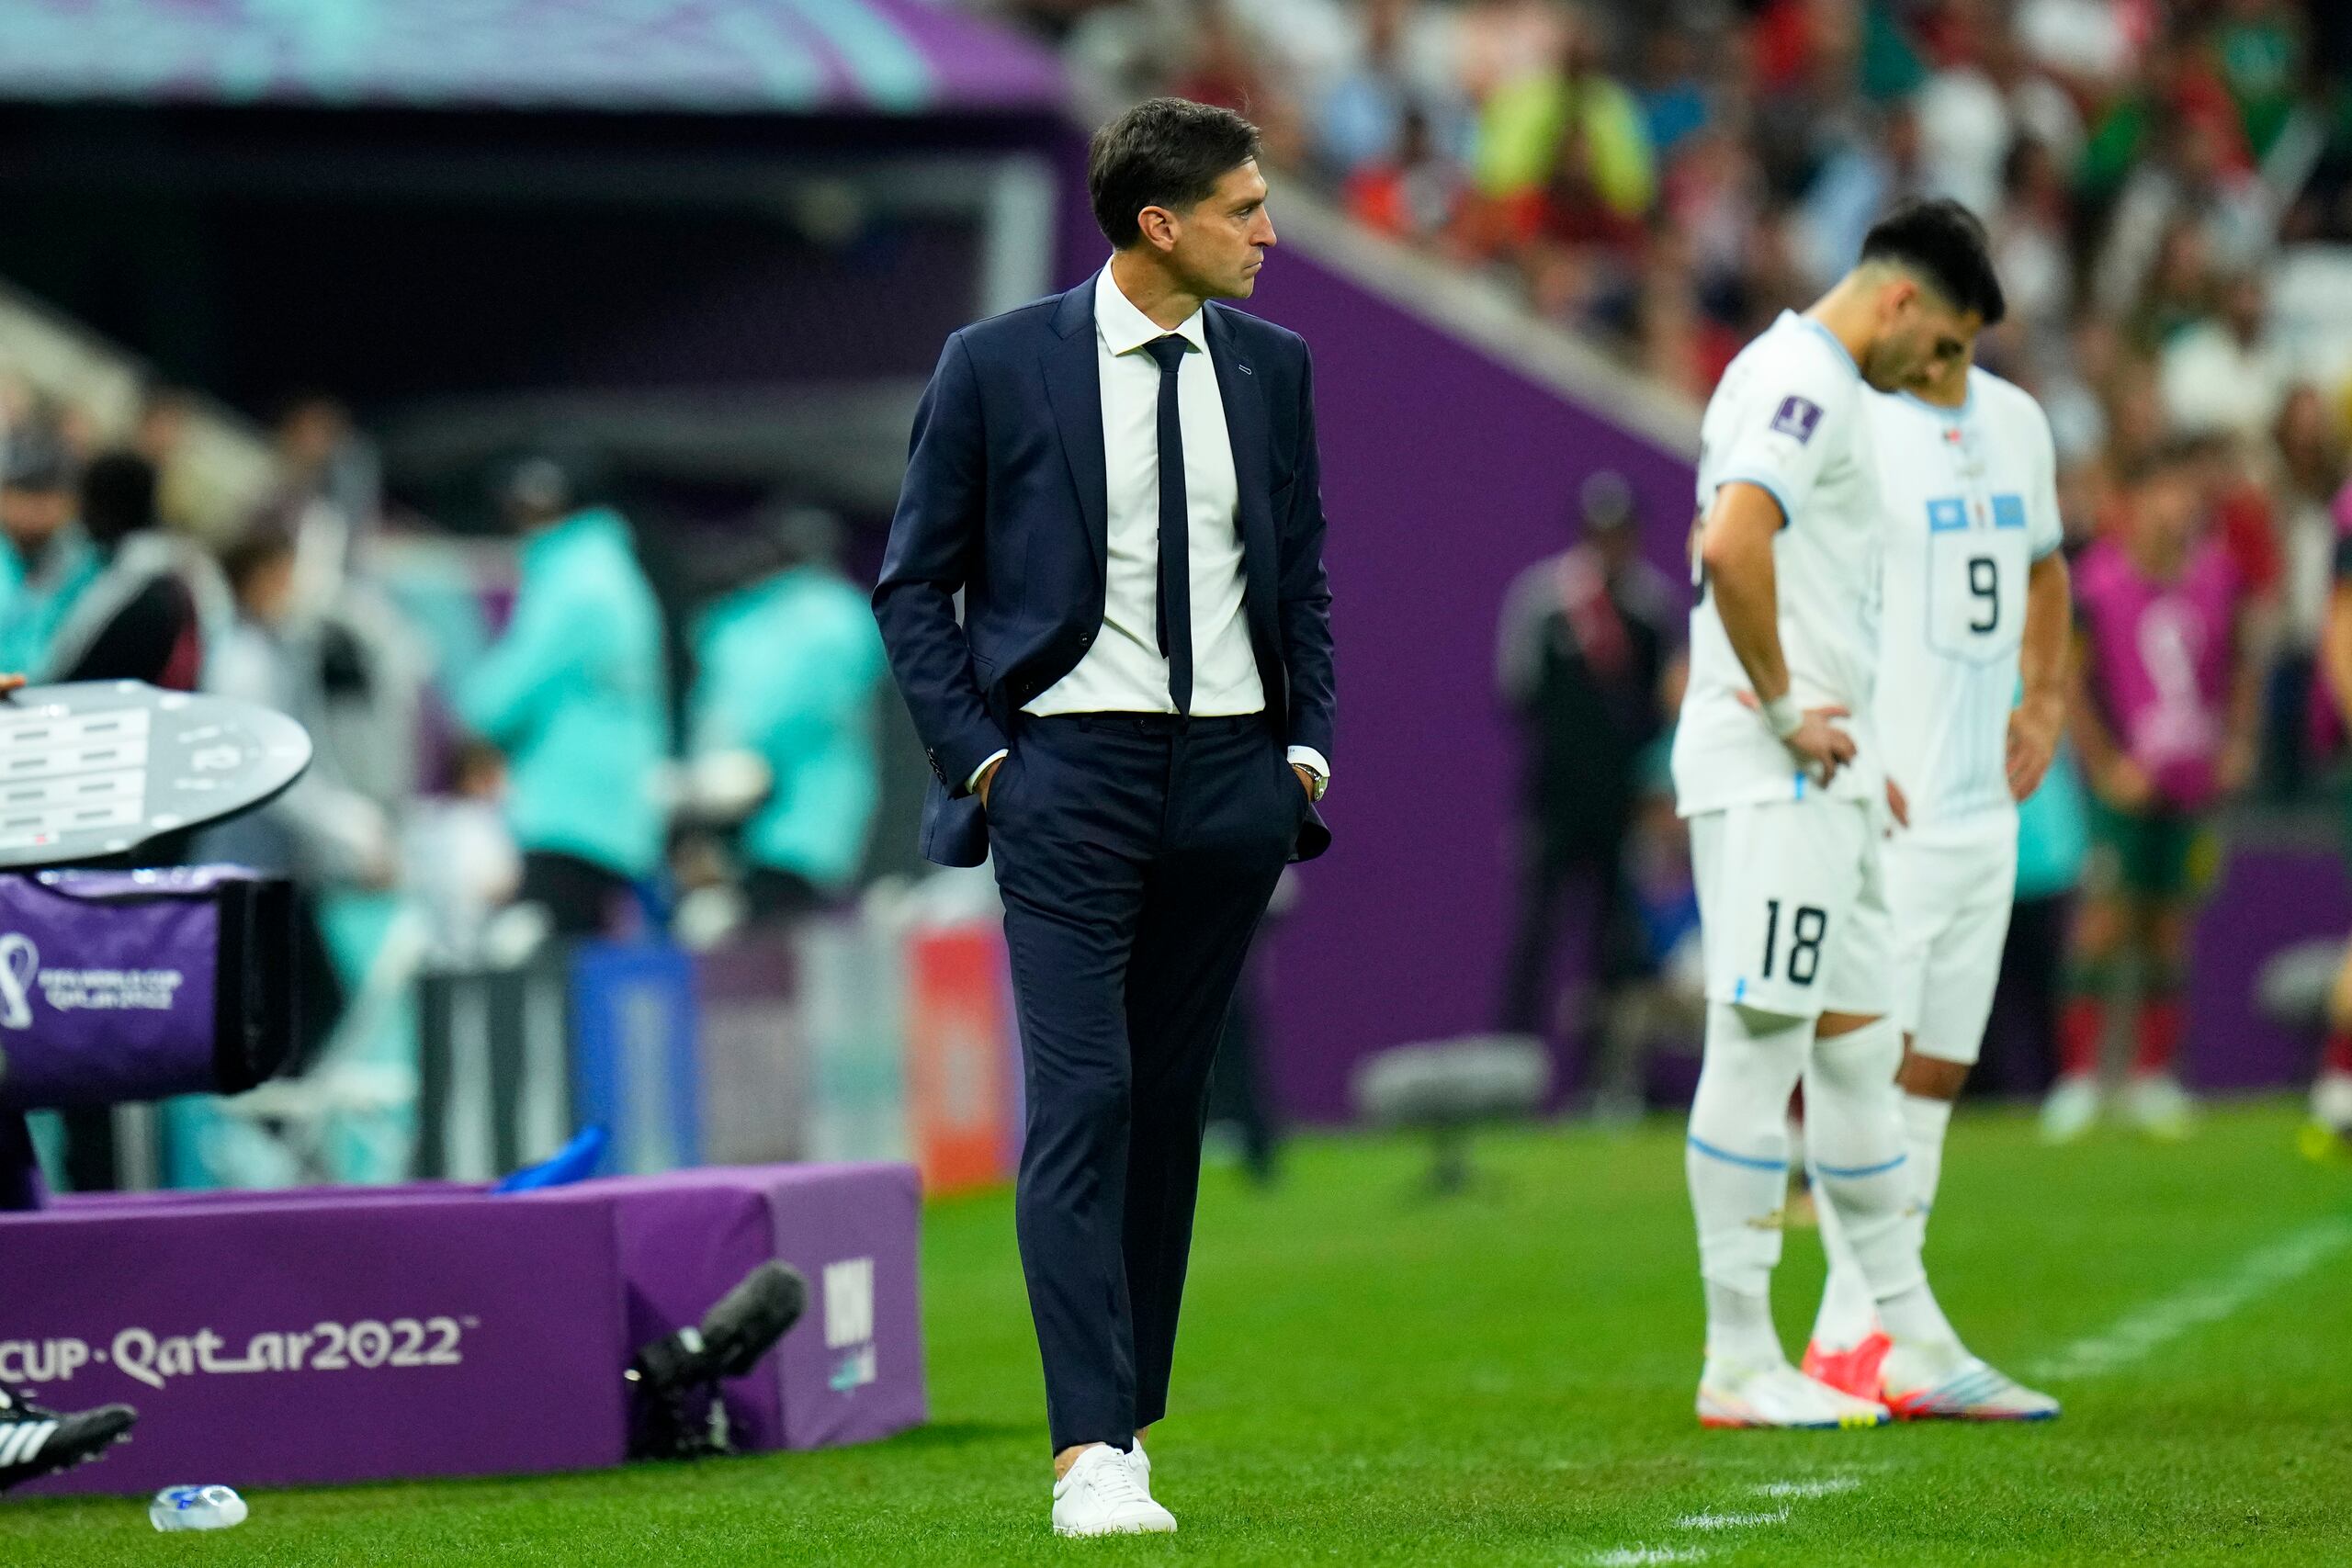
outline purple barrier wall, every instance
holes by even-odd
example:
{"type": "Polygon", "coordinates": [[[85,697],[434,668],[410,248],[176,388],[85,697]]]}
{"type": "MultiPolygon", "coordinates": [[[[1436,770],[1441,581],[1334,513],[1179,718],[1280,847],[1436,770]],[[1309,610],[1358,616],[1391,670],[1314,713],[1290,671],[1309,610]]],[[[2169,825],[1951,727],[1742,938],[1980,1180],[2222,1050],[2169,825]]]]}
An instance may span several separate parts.
{"type": "Polygon", "coordinates": [[[737,1444],[746,1451],[871,1441],[925,1419],[918,1271],[919,1190],[910,1167],[868,1164],[718,1168],[598,1180],[498,1199],[458,1183],[258,1193],[167,1193],[71,1197],[44,1213],[0,1215],[0,1248],[27,1277],[0,1297],[0,1377],[34,1383],[67,1409],[122,1398],[141,1411],[136,1439],[107,1461],[40,1482],[43,1492],[136,1492],[198,1479],[250,1486],[588,1468],[618,1463],[626,1452],[627,1393],[619,1372],[636,1348],[700,1316],[755,1264],[777,1256],[802,1271],[811,1290],[805,1318],[747,1376],[723,1385],[737,1444]]]}
{"type": "Polygon", "coordinates": [[[2183,1075],[2194,1089],[2229,1092],[2301,1083],[2312,1070],[2316,1042],[2264,1019],[2256,1009],[2254,990],[2262,965],[2283,950],[2317,939],[2340,938],[2352,927],[2352,908],[2340,860],[2324,850],[2265,847],[2233,850],[2227,855],[2212,901],[2199,923],[2191,976],[2189,1035],[2184,1049],[2183,1075]]]}
{"type": "Polygon", "coordinates": [[[628,1287],[628,1337],[632,1349],[702,1315],[717,1295],[769,1257],[780,1258],[800,1271],[811,1292],[803,1320],[748,1377],[722,1385],[739,1444],[747,1450],[814,1448],[875,1440],[922,1423],[926,1416],[917,1250],[921,1196],[915,1171],[906,1165],[866,1165],[717,1168],[594,1181],[577,1190],[613,1196],[622,1272],[628,1287]]]}
{"type": "Polygon", "coordinates": [[[40,1482],[40,1492],[134,1492],[205,1478],[244,1487],[420,1475],[565,1470],[616,1463],[625,1442],[623,1399],[581,1393],[612,1388],[628,1353],[609,1205],[496,1203],[471,1193],[410,1191],[379,1201],[271,1195],[137,1204],[85,1200],[0,1221],[11,1267],[27,1271],[0,1311],[0,1361],[65,1409],[122,1399],[142,1412],[135,1440],[101,1463],[40,1482]]]}
{"type": "Polygon", "coordinates": [[[1252,308],[1304,334],[1313,346],[1335,622],[1341,649],[1340,746],[1326,815],[1336,835],[1332,852],[1304,871],[1303,902],[1270,946],[1275,1082],[1286,1106],[1310,1118],[1344,1115],[1347,1072],[1362,1053],[1385,1045],[1491,1028],[1496,1011],[1510,887],[1507,831],[1514,751],[1493,692],[1495,620],[1510,579],[1532,559],[1566,543],[1573,495],[1589,472],[1616,468],[1634,484],[1653,547],[1671,558],[1687,525],[1693,479],[1690,468],[1295,252],[1272,258],[1252,308]]]}
{"type": "MultiPolygon", "coordinates": [[[[1271,1072],[1288,1110],[1314,1120],[1345,1116],[1348,1069],[1367,1050],[1491,1026],[1510,893],[1506,836],[1513,744],[1490,696],[1493,619],[1511,574],[1539,553],[1560,547],[1574,489],[1595,468],[1621,468],[1640,495],[1652,558],[1676,569],[1692,500],[1690,467],[1409,316],[1303,254],[1276,253],[1251,308],[1302,333],[1313,344],[1340,665],[1342,721],[1333,794],[1325,809],[1336,833],[1332,853],[1305,870],[1304,900],[1268,944],[1274,1041],[1271,1072]]],[[[2312,1043],[2257,1017],[2252,993],[2262,964],[2288,945],[2352,929],[2352,908],[2336,859],[2327,852],[2267,848],[2233,852],[2198,935],[2186,1071],[2194,1087],[2228,1092],[2300,1082],[2311,1068],[2312,1043]]]]}
{"type": "MultiPolygon", "coordinates": [[[[1390,1044],[1484,1030],[1494,1022],[1512,888],[1508,847],[1514,746],[1493,696],[1492,637],[1503,593],[1519,569],[1566,543],[1576,489],[1595,469],[1621,470],[1639,498],[1650,557],[1679,581],[1694,481],[1691,464],[1393,304],[1296,246],[1278,246],[1247,309],[1303,333],[1313,348],[1340,666],[1340,723],[1333,792],[1324,809],[1336,835],[1331,852],[1301,871],[1303,900],[1265,942],[1271,1078],[1287,1111],[1312,1120],[1347,1118],[1347,1075],[1360,1056],[1390,1044]]],[[[2351,924],[2340,875],[2324,857],[2267,850],[2235,855],[2199,936],[2188,1073],[2199,1088],[2241,1089],[2291,1081],[2309,1069],[2309,1044],[2255,1018],[2250,993],[2260,964],[2285,944],[2351,924]]],[[[1064,286],[1101,265],[1108,252],[1085,209],[1082,145],[1063,148],[1067,188],[1060,243],[1064,286]]]]}

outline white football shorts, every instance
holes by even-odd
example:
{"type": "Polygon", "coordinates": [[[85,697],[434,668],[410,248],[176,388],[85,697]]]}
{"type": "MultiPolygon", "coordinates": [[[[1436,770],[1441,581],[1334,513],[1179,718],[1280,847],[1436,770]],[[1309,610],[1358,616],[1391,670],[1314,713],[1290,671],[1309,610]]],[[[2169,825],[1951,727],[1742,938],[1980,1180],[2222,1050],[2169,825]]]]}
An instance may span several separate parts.
{"type": "Polygon", "coordinates": [[[2013,904],[2018,850],[2017,822],[2013,812],[1988,812],[1917,830],[1899,831],[1883,846],[1881,857],[1893,923],[1894,1016],[1922,1055],[1973,1065],[1979,1056],[1997,984],[2013,904]]]}
{"type": "Polygon", "coordinates": [[[1879,858],[1882,815],[1864,801],[1834,797],[1736,805],[1690,818],[1693,867],[1701,912],[1708,999],[1803,1019],[1831,1011],[1875,1018],[1892,1010],[1890,918],[1879,858]]]}

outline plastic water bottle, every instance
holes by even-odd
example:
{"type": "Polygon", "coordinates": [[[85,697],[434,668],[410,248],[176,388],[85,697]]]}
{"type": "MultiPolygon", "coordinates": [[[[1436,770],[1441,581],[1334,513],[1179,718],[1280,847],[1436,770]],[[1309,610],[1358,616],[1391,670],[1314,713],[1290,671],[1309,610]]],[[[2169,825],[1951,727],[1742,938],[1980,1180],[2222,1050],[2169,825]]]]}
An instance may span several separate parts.
{"type": "Polygon", "coordinates": [[[228,1485],[177,1485],[159,1492],[150,1505],[149,1515],[153,1528],[159,1531],[206,1530],[226,1529],[241,1524],[248,1517],[248,1504],[228,1485]]]}

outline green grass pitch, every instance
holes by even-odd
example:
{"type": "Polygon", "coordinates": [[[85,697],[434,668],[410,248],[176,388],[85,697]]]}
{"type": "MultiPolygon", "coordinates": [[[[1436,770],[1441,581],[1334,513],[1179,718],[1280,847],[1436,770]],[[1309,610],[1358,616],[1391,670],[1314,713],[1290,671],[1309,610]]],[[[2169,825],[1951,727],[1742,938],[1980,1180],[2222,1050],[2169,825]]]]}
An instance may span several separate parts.
{"type": "MultiPolygon", "coordinates": [[[[1485,1140],[1480,1192],[1447,1202],[1415,1195],[1423,1151],[1405,1141],[1315,1137],[1294,1147],[1284,1185],[1261,1196],[1218,1169],[1206,1180],[1172,1416],[1155,1442],[1155,1489],[1182,1523],[1177,1537],[1062,1543],[1050,1537],[1040,1385],[1003,1194],[934,1205],[926,1218],[925,1285],[934,1424],[865,1450],[514,1480],[253,1494],[250,1523],[218,1536],[154,1535],[135,1500],[0,1502],[0,1563],[678,1565],[1087,1562],[1519,1564],[1636,1563],[2352,1562],[2352,1168],[2316,1168],[2292,1155],[2293,1110],[2274,1102],[2216,1111],[2188,1145],[2157,1148],[2114,1134],[2046,1151],[2018,1115],[1964,1113],[1956,1125],[1930,1257],[1946,1305],[1983,1354],[2064,1395],[2065,1418],[2043,1427],[1912,1427],[1838,1434],[1702,1433],[1690,1416],[1701,1327],[1678,1127],[1663,1119],[1627,1137],[1552,1129],[1485,1140]]],[[[1792,1234],[1776,1300],[1792,1345],[1809,1322],[1822,1270],[1814,1236],[1792,1234]]],[[[218,1473],[187,1480],[237,1482],[234,1435],[223,1433],[218,1473]]]]}

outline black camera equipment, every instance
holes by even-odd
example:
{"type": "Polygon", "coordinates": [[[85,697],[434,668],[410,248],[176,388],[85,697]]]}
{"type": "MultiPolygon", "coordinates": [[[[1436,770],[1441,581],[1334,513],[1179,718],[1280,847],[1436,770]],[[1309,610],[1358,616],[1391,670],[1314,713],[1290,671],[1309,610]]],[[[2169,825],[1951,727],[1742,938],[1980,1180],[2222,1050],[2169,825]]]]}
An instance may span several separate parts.
{"type": "Polygon", "coordinates": [[[803,1314],[808,1290],[804,1277],[783,1261],[772,1259],[756,1267],[710,1309],[699,1325],[687,1326],[641,1348],[624,1375],[635,1393],[629,1454],[637,1459],[686,1459],[734,1452],[725,1405],[718,1394],[719,1380],[744,1376],[803,1314]]]}

